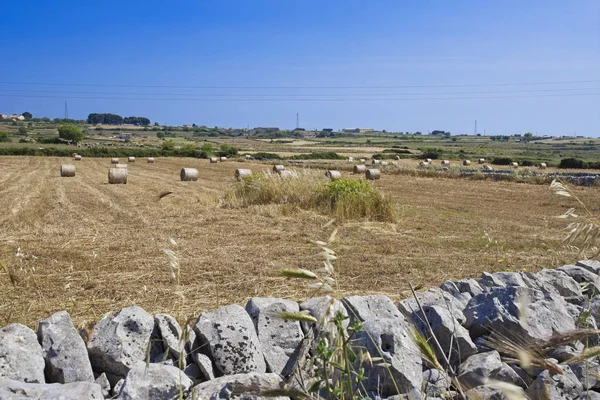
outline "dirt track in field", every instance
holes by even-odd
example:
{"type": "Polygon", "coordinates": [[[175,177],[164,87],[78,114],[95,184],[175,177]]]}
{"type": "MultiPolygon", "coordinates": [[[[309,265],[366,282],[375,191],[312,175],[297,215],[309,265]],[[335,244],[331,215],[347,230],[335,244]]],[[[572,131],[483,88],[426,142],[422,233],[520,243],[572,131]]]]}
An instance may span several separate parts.
{"type": "MultiPolygon", "coordinates": [[[[97,320],[107,313],[135,303],[152,313],[165,312],[184,318],[197,316],[201,311],[230,303],[243,303],[253,296],[275,296],[300,300],[310,294],[299,285],[273,276],[275,270],[292,267],[319,268],[319,263],[312,240],[327,238],[332,228],[321,228],[330,218],[309,211],[282,209],[277,206],[260,206],[243,209],[220,209],[218,200],[234,185],[233,172],[238,167],[266,170],[269,165],[230,161],[211,165],[207,160],[167,158],[148,165],[142,158],[130,165],[127,185],[107,185],[108,159],[84,159],[80,162],[52,157],[0,157],[0,260],[7,264],[13,280],[0,268],[0,325],[16,321],[32,325],[58,310],[68,310],[79,327],[97,320]],[[177,252],[181,266],[181,287],[185,302],[181,314],[175,285],[171,282],[168,262],[163,251],[166,246],[177,252]],[[197,182],[179,182],[179,172],[182,167],[198,167],[201,176],[197,182]],[[60,178],[59,167],[61,163],[74,163],[78,170],[75,178],[60,178]],[[169,244],[169,238],[177,240],[177,248],[169,244]],[[160,193],[173,192],[159,200],[160,193]]],[[[478,276],[484,269],[534,270],[577,261],[577,253],[563,250],[560,244],[566,221],[554,218],[576,203],[571,199],[553,196],[547,186],[501,182],[422,178],[386,174],[374,184],[395,198],[401,207],[401,220],[397,223],[354,222],[337,225],[340,233],[333,247],[338,255],[340,294],[384,293],[396,300],[407,296],[408,281],[423,288],[450,279],[478,276]]],[[[577,194],[595,212],[600,211],[600,188],[575,188],[577,194]]]]}

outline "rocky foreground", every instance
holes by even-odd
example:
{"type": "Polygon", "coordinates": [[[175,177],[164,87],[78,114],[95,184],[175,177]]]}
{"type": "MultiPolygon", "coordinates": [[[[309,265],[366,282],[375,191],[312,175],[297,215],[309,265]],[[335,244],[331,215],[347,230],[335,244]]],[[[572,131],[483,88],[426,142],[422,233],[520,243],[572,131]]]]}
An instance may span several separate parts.
{"type": "MultiPolygon", "coordinates": [[[[599,325],[600,291],[600,261],[583,261],[536,273],[500,272],[455,282],[447,281],[440,286],[418,294],[419,304],[413,297],[396,304],[384,296],[350,296],[335,304],[340,311],[362,322],[363,330],[355,332],[353,344],[375,357],[382,355],[388,367],[382,367],[381,363],[363,364],[366,369],[364,388],[372,399],[411,399],[460,398],[457,386],[446,372],[435,369],[424,361],[410,333],[413,326],[430,340],[433,332],[443,352],[430,341],[446,371],[453,371],[466,396],[475,399],[505,399],[498,382],[509,383],[531,399],[600,399],[600,365],[597,356],[584,361],[567,362],[585,349],[600,344],[598,335],[574,338],[570,343],[543,347],[552,338],[584,328],[595,328],[599,325]],[[487,338],[493,335],[522,345],[539,344],[536,356],[543,361],[542,366],[524,368],[507,349],[494,350],[487,338]]],[[[136,306],[125,308],[98,322],[85,341],[73,325],[67,312],[59,312],[40,322],[36,333],[25,325],[13,324],[0,329],[0,399],[180,399],[198,400],[227,399],[261,400],[265,390],[284,389],[289,369],[297,360],[294,352],[306,345],[305,335],[310,338],[311,324],[277,318],[280,312],[306,310],[318,320],[326,312],[330,299],[321,296],[301,303],[272,298],[253,298],[245,307],[230,305],[200,315],[194,326],[182,329],[176,319],[166,314],[153,316],[136,306]]]]}

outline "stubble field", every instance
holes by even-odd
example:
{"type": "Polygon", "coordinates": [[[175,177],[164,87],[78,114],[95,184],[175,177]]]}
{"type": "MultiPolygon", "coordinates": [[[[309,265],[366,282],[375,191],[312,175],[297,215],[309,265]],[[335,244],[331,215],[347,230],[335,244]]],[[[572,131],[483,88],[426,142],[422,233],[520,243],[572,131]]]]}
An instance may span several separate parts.
{"type": "MultiPolygon", "coordinates": [[[[200,312],[228,303],[244,303],[253,296],[273,296],[300,300],[312,294],[300,286],[275,276],[275,271],[288,267],[319,268],[318,250],[310,241],[327,238],[334,226],[340,230],[333,248],[338,255],[337,268],[340,295],[378,293],[396,300],[409,296],[408,283],[425,288],[451,278],[477,277],[482,271],[536,269],[577,261],[577,252],[560,246],[566,222],[556,217],[575,204],[572,199],[553,196],[546,185],[386,175],[374,185],[393,197],[401,210],[398,223],[356,221],[323,228],[330,218],[313,212],[272,205],[235,209],[221,207],[220,200],[235,184],[234,169],[242,167],[255,171],[269,170],[269,164],[230,161],[214,164],[198,159],[160,158],[152,165],[140,159],[129,167],[129,182],[125,185],[108,185],[107,172],[111,160],[84,158],[81,162],[51,157],[1,157],[0,162],[0,257],[10,273],[0,269],[0,325],[18,321],[31,326],[57,310],[68,310],[77,326],[83,327],[124,306],[136,304],[152,313],[167,312],[184,319],[197,316],[200,312]],[[170,272],[163,248],[175,250],[181,266],[181,291],[185,302],[182,309],[170,272]],[[195,167],[201,172],[198,182],[179,182],[179,172],[182,167],[195,167]],[[76,178],[60,178],[59,164],[77,164],[76,178]]],[[[593,212],[600,212],[600,188],[573,188],[593,212]]]]}

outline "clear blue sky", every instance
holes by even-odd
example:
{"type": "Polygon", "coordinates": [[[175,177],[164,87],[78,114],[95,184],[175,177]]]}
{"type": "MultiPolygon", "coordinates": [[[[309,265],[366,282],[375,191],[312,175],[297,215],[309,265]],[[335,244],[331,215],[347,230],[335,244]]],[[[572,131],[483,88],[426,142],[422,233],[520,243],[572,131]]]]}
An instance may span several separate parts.
{"type": "Polygon", "coordinates": [[[475,118],[480,132],[510,134],[531,131],[539,134],[600,136],[600,3],[596,0],[490,1],[433,1],[301,0],[139,1],[3,0],[0,31],[0,113],[32,112],[35,116],[62,117],[67,99],[70,118],[86,118],[90,112],[111,112],[126,116],[144,116],[161,123],[234,127],[275,126],[294,129],[298,112],[302,128],[372,127],[379,129],[426,132],[437,128],[455,133],[472,133],[475,118]],[[440,87],[435,85],[487,85],[493,83],[549,83],[541,85],[455,86],[440,87]],[[45,85],[40,84],[128,85],[133,87],[45,85]],[[463,97],[495,97],[483,99],[467,99],[463,97]],[[555,83],[573,81],[596,81],[579,83],[555,83]],[[178,87],[140,87],[136,86],[182,86],[178,87]]]}

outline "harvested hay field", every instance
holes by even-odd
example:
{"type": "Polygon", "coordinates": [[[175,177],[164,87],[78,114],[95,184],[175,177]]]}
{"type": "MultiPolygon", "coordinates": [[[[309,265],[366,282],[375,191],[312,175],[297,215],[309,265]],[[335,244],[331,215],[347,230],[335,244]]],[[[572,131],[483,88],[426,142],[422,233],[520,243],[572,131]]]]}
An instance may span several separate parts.
{"type": "MultiPolygon", "coordinates": [[[[234,173],[237,168],[249,168],[256,172],[270,170],[270,164],[230,161],[214,164],[198,159],[157,158],[155,164],[137,163],[129,165],[127,185],[109,185],[106,178],[111,159],[84,158],[77,166],[77,176],[61,179],[59,166],[70,159],[46,157],[1,157],[0,162],[0,205],[0,259],[8,268],[10,275],[0,268],[0,323],[20,322],[30,325],[56,311],[67,309],[78,326],[84,326],[121,307],[136,304],[153,313],[165,312],[183,316],[197,316],[201,311],[231,303],[243,303],[253,296],[274,296],[300,300],[311,294],[293,283],[274,276],[277,269],[298,267],[319,268],[318,250],[311,241],[327,238],[333,227],[323,228],[329,217],[287,206],[265,205],[242,208],[221,207],[221,199],[236,183],[234,173]],[[181,265],[181,287],[185,302],[180,314],[175,285],[172,281],[164,248],[174,249],[181,265]],[[200,178],[195,182],[180,182],[179,173],[182,167],[198,168],[200,178]],[[176,239],[178,246],[171,245],[168,238],[176,239]]],[[[373,184],[399,202],[400,218],[396,223],[354,221],[335,225],[340,231],[332,248],[336,251],[340,294],[382,293],[396,300],[409,296],[408,281],[421,288],[440,284],[443,280],[475,277],[485,270],[532,270],[577,261],[577,252],[560,247],[566,221],[554,218],[572,206],[577,207],[573,199],[553,196],[547,186],[502,182],[438,179],[385,174],[373,184]]],[[[577,187],[573,189],[593,212],[600,212],[599,189],[577,187]]]]}

